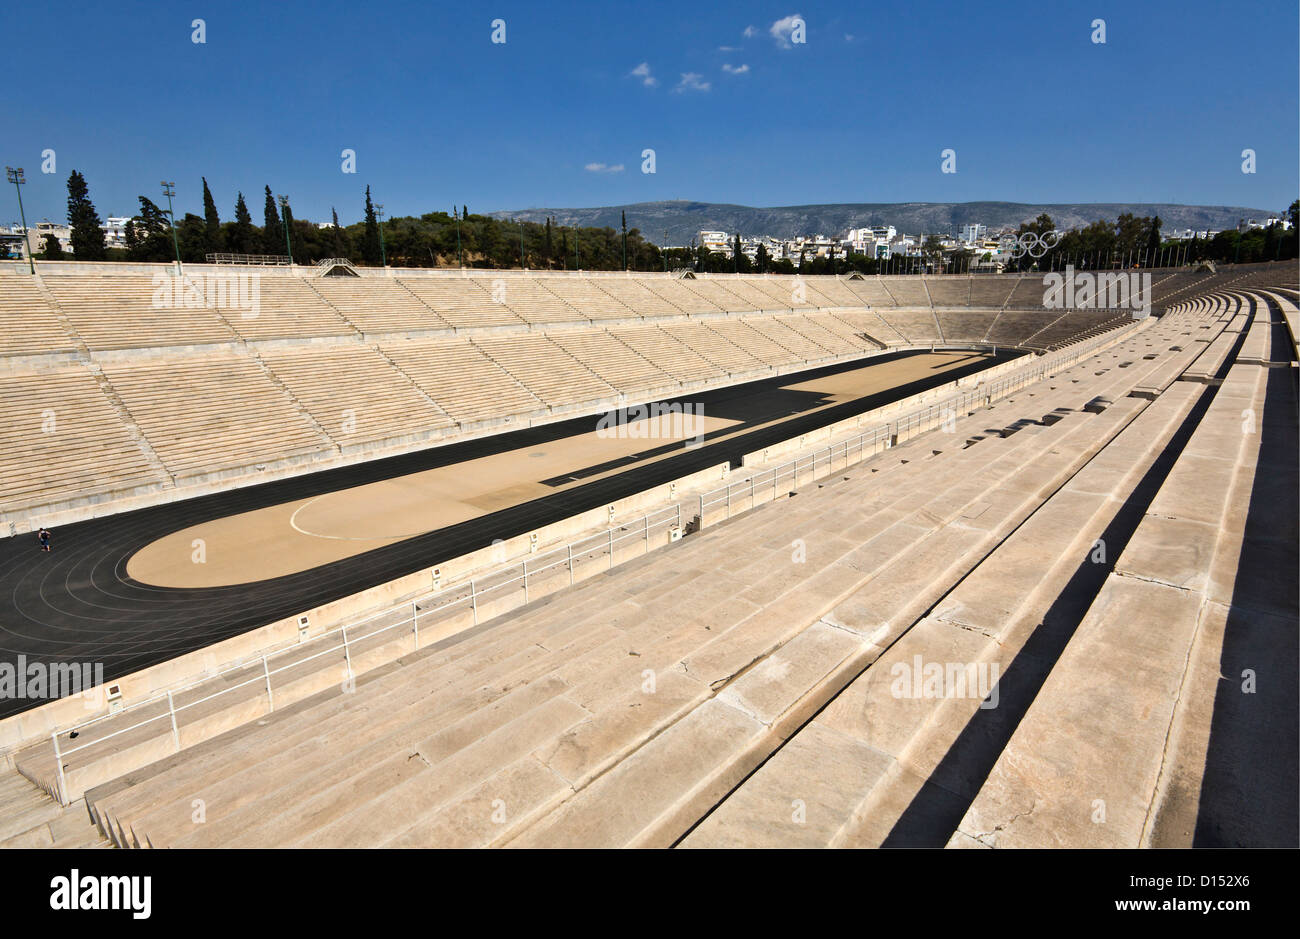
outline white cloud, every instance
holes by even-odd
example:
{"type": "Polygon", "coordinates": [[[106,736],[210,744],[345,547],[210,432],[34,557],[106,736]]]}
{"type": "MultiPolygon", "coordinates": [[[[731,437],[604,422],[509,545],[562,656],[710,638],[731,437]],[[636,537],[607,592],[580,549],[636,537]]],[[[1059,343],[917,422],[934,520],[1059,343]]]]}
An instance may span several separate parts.
{"type": "Polygon", "coordinates": [[[628,75],[641,79],[643,85],[647,87],[654,87],[658,85],[658,80],[651,74],[651,70],[647,62],[643,62],[634,68],[628,75]]]}
{"type": "Polygon", "coordinates": [[[732,52],[739,51],[739,47],[729,46],[720,46],[717,51],[722,52],[732,52]]]}
{"type": "Polygon", "coordinates": [[[742,35],[746,38],[752,38],[758,34],[757,28],[751,25],[745,28],[742,35]]]}
{"type": "Polygon", "coordinates": [[[597,162],[585,164],[584,170],[593,173],[603,173],[607,174],[623,172],[625,168],[623,164],[609,165],[597,162]]]}
{"type": "Polygon", "coordinates": [[[846,33],[844,36],[846,42],[852,42],[855,38],[853,34],[846,33]]]}
{"type": "Polygon", "coordinates": [[[739,66],[733,66],[729,64],[723,64],[722,69],[725,73],[735,75],[740,75],[748,73],[750,69],[747,63],[739,66]]]}
{"type": "Polygon", "coordinates": [[[775,21],[768,31],[781,48],[792,48],[791,35],[796,25],[803,22],[801,15],[796,13],[775,21]]]}
{"type": "Polygon", "coordinates": [[[678,93],[689,91],[698,91],[705,92],[709,91],[711,87],[711,83],[702,80],[703,76],[699,73],[681,73],[681,80],[673,90],[678,93]]]}

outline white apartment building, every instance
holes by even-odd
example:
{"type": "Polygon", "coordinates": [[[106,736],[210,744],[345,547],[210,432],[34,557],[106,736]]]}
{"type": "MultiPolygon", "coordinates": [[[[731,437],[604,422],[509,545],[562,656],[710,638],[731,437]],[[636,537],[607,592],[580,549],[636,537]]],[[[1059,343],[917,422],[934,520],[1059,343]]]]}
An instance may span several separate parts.
{"type": "Polygon", "coordinates": [[[732,251],[732,245],[727,233],[720,231],[700,231],[697,236],[697,243],[711,252],[723,253],[730,258],[732,251]]]}
{"type": "Polygon", "coordinates": [[[131,221],[131,217],[108,217],[101,227],[105,234],[105,245],[109,248],[127,248],[125,235],[126,225],[131,221]]]}

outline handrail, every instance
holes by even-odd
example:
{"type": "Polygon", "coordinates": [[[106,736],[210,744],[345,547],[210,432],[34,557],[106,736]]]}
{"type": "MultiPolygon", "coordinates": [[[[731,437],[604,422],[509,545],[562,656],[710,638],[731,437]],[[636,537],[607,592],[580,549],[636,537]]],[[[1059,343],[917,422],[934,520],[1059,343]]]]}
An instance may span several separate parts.
{"type": "Polygon", "coordinates": [[[209,253],[204,256],[208,264],[232,264],[248,266],[267,266],[288,267],[292,265],[290,256],[241,254],[237,253],[209,253]]]}
{"type": "Polygon", "coordinates": [[[485,585],[477,578],[418,596],[402,603],[409,603],[411,612],[396,622],[357,636],[355,628],[396,613],[394,606],[312,637],[316,641],[338,634],[343,641],[272,669],[269,659],[301,647],[296,644],[234,663],[208,676],[150,696],[109,714],[104,714],[51,734],[58,763],[60,793],[66,791],[64,780],[65,760],[71,755],[165,718],[175,726],[177,714],[253,684],[265,683],[270,707],[274,711],[271,677],[340,651],[350,660],[351,645],[400,628],[411,628],[418,638],[419,614],[441,616],[458,607],[469,607],[475,626],[478,622],[478,607],[484,598],[517,584],[522,587],[525,604],[529,597],[529,580],[563,565],[569,572],[571,585],[577,563],[609,553],[609,568],[613,568],[619,544],[635,539],[645,541],[648,552],[651,535],[668,526],[681,524],[681,504],[650,511],[625,523],[573,541],[545,553],[524,558],[519,562],[487,576],[485,585]],[[58,738],[79,734],[92,725],[164,700],[169,703],[166,711],[71,748],[60,747],[58,738]],[[253,665],[260,660],[263,668],[257,675],[185,704],[176,705],[175,696],[253,665]],[[501,578],[518,566],[521,572],[501,578]]]}

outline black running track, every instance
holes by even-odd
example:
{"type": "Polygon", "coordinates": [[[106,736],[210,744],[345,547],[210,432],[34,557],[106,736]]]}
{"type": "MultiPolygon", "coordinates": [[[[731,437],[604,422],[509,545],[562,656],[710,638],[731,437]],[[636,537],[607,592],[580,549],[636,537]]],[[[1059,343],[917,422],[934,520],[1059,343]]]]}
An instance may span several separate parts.
{"type": "MultiPolygon", "coordinates": [[[[349,558],[292,575],[244,585],[193,589],[161,588],[137,582],[126,574],[127,561],[140,548],[169,533],[205,521],[549,441],[593,429],[597,417],[591,416],[143,509],[54,529],[52,553],[38,551],[34,533],[0,540],[0,662],[16,663],[21,653],[28,661],[101,663],[107,681],[491,544],[727,460],[736,465],[741,455],[973,373],[1020,353],[1000,351],[994,359],[972,355],[970,363],[882,392],[787,420],[774,427],[747,431],[743,428],[806,411],[826,403],[820,393],[776,389],[788,384],[921,353],[901,353],[779,377],[677,399],[702,404],[707,415],[741,421],[725,438],[615,475],[349,558]],[[747,403],[760,391],[781,406],[758,413],[747,403]]],[[[0,716],[17,713],[41,701],[0,699],[0,716]]]]}

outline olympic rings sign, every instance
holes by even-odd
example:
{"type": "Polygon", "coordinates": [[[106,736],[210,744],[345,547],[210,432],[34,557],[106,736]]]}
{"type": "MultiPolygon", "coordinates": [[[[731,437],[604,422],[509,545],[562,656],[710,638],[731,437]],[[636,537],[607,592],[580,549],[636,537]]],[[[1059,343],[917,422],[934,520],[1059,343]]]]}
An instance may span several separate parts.
{"type": "Polygon", "coordinates": [[[1025,232],[1018,235],[1010,253],[1013,258],[1018,259],[1027,256],[1036,259],[1043,257],[1047,251],[1056,246],[1062,238],[1062,232],[1053,230],[1041,236],[1033,232],[1025,232]]]}

